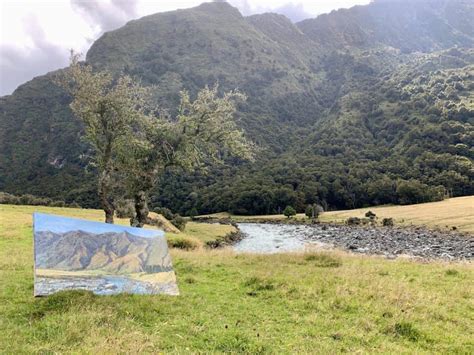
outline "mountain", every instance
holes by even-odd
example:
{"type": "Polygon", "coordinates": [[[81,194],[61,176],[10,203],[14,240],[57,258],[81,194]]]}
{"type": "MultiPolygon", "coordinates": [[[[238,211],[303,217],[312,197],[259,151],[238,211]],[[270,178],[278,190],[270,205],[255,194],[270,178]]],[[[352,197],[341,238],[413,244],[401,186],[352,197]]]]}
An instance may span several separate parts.
{"type": "Polygon", "coordinates": [[[35,232],[36,268],[55,269],[72,271],[87,270],[99,270],[117,273],[132,273],[143,272],[158,265],[162,268],[169,266],[170,260],[168,254],[163,254],[163,250],[167,250],[164,242],[160,239],[138,237],[127,232],[117,233],[108,233],[94,234],[78,230],[61,233],[56,233],[48,231],[35,232]]]}
{"type": "MultiPolygon", "coordinates": [[[[376,0],[367,5],[336,11],[294,24],[282,15],[264,14],[245,17],[227,3],[206,3],[194,8],[151,15],[128,23],[120,29],[106,33],[95,42],[87,54],[86,61],[96,68],[131,74],[145,83],[157,85],[155,98],[163,109],[174,112],[180,90],[187,89],[193,94],[203,86],[218,83],[221,91],[238,88],[249,96],[247,102],[239,107],[238,120],[247,135],[262,148],[256,162],[214,169],[209,173],[169,173],[152,197],[153,205],[162,205],[183,213],[228,210],[240,213],[273,213],[291,204],[301,211],[307,203],[319,202],[330,208],[352,208],[371,204],[423,202],[442,198],[446,195],[474,194],[474,103],[474,53],[473,2],[468,0],[376,0]]],[[[97,206],[94,181],[84,168],[89,147],[81,139],[81,125],[68,108],[69,98],[50,81],[59,72],[53,72],[24,84],[11,95],[0,98],[0,190],[18,194],[27,193],[78,202],[84,206],[97,206]]]]}
{"type": "Polygon", "coordinates": [[[298,23],[298,27],[313,40],[326,46],[337,48],[343,46],[355,47],[364,49],[378,47],[391,47],[403,53],[422,52],[429,52],[446,49],[456,46],[465,47],[472,47],[474,43],[474,24],[471,19],[474,11],[474,3],[469,0],[376,0],[367,6],[357,6],[350,9],[343,9],[298,23]]]}

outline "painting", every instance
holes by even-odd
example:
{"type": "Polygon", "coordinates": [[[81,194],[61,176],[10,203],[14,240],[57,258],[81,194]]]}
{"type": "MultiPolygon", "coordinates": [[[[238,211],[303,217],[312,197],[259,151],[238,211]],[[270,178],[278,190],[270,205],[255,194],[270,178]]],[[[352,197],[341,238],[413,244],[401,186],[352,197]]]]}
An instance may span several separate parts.
{"type": "Polygon", "coordinates": [[[145,294],[159,294],[178,295],[179,293],[171,259],[163,231],[129,227],[39,213],[34,213],[34,259],[35,273],[34,292],[35,296],[46,296],[62,290],[82,289],[91,291],[100,295],[109,295],[122,293],[145,294]]]}

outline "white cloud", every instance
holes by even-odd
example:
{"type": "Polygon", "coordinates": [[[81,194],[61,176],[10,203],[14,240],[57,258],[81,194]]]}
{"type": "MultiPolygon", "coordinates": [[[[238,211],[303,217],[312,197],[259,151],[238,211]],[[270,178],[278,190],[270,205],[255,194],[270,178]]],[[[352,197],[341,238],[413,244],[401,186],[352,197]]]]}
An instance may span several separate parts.
{"type": "MultiPolygon", "coordinates": [[[[176,0],[172,1],[150,0],[2,0],[0,7],[1,16],[0,37],[0,95],[9,94],[20,84],[38,75],[66,66],[68,61],[69,49],[73,48],[78,51],[85,53],[95,39],[104,32],[121,26],[130,20],[154,13],[192,7],[200,4],[203,0],[176,0]]],[[[244,15],[273,11],[285,14],[295,22],[307,16],[314,17],[321,13],[343,7],[349,7],[356,4],[367,4],[371,0],[228,0],[232,5],[238,7],[244,15]]]]}

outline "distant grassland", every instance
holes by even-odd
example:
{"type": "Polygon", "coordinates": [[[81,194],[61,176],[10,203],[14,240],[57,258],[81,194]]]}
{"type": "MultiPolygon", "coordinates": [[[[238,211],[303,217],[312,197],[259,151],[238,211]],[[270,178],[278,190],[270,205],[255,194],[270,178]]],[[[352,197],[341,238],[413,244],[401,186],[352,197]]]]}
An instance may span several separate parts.
{"type": "MultiPolygon", "coordinates": [[[[409,226],[413,225],[418,226],[425,226],[429,228],[451,229],[455,227],[459,230],[465,232],[474,233],[474,196],[467,196],[448,199],[438,202],[401,206],[391,206],[371,207],[351,210],[324,212],[319,219],[323,222],[329,222],[340,223],[345,221],[350,217],[356,217],[363,218],[369,210],[375,213],[380,221],[384,218],[393,218],[396,225],[409,226]]],[[[207,216],[219,218],[231,218],[236,221],[281,220],[286,220],[286,216],[280,215],[250,216],[237,216],[223,213],[212,214],[207,216]]],[[[301,220],[307,219],[304,214],[298,214],[295,218],[301,220]]]]}
{"type": "Polygon", "coordinates": [[[433,228],[450,229],[454,227],[461,231],[474,233],[474,196],[467,196],[448,199],[443,201],[413,205],[399,206],[390,206],[358,209],[354,210],[329,212],[322,214],[321,220],[325,222],[341,222],[346,220],[350,217],[364,217],[366,212],[371,211],[375,213],[380,220],[384,218],[393,218],[396,224],[405,226],[412,225],[419,225],[433,228]]]}
{"type": "MultiPolygon", "coordinates": [[[[474,269],[472,263],[420,263],[404,259],[393,260],[347,254],[340,252],[266,255],[236,254],[230,250],[208,250],[201,248],[193,251],[171,250],[180,292],[179,297],[130,295],[96,296],[86,291],[69,291],[42,298],[33,298],[33,255],[31,214],[33,210],[94,220],[102,220],[102,211],[74,209],[0,205],[0,353],[308,353],[447,353],[470,354],[474,352],[472,333],[474,322],[474,269]]],[[[204,241],[223,232],[216,225],[192,223],[184,234],[204,241]]]]}

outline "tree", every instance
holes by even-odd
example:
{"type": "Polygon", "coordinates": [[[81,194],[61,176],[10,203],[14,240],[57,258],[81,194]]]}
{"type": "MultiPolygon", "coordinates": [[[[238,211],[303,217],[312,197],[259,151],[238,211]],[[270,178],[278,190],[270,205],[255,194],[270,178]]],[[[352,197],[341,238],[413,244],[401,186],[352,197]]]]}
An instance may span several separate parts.
{"type": "Polygon", "coordinates": [[[317,204],[307,205],[305,212],[306,216],[311,219],[316,219],[320,216],[318,215],[324,211],[324,209],[319,205],[317,204]]]}
{"type": "Polygon", "coordinates": [[[290,206],[286,206],[286,207],[283,212],[284,215],[288,218],[289,218],[296,215],[296,210],[292,207],[290,206]]]}
{"type": "Polygon", "coordinates": [[[114,77],[108,72],[94,72],[89,65],[79,62],[80,55],[71,52],[70,66],[63,75],[56,78],[56,84],[66,90],[73,97],[70,106],[74,114],[83,122],[85,132],[84,139],[90,144],[92,151],[90,164],[98,170],[97,189],[101,204],[105,214],[105,222],[111,224],[114,220],[115,203],[114,190],[118,187],[116,181],[118,151],[133,138],[135,124],[144,116],[147,102],[151,92],[149,88],[143,88],[130,77],[125,75],[114,77]]]}
{"type": "Polygon", "coordinates": [[[178,168],[186,170],[205,168],[212,164],[223,164],[231,158],[253,160],[254,149],[252,144],[246,140],[242,131],[238,129],[234,119],[237,101],[247,99],[244,95],[237,91],[228,92],[219,97],[217,85],[212,88],[206,87],[199,91],[195,100],[191,100],[188,92],[182,90],[178,114],[173,120],[164,116],[156,117],[144,116],[142,121],[143,127],[141,136],[123,146],[122,155],[122,170],[126,173],[129,189],[135,197],[136,215],[135,225],[141,227],[147,221],[148,211],[147,203],[150,190],[156,185],[160,177],[163,177],[167,169],[178,168]]]}

